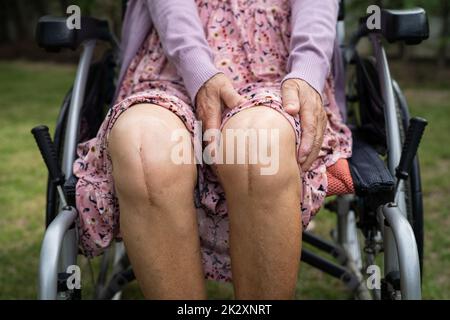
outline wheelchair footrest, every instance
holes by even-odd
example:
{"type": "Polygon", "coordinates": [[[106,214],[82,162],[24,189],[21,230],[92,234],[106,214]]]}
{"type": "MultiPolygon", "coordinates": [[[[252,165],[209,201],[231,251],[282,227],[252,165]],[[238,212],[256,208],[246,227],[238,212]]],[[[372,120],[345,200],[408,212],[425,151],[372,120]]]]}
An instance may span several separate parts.
{"type": "Polygon", "coordinates": [[[378,153],[374,148],[358,136],[357,132],[353,132],[353,145],[352,156],[349,160],[350,171],[351,173],[356,195],[369,198],[371,207],[375,208],[382,204],[384,204],[393,200],[393,193],[395,182],[393,177],[378,153]]]}

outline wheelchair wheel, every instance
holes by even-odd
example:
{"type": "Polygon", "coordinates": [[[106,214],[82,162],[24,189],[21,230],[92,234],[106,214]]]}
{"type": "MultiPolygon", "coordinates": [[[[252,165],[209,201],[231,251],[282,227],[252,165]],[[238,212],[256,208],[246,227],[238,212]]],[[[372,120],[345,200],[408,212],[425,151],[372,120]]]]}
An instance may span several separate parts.
{"type": "Polygon", "coordinates": [[[101,263],[99,272],[95,287],[94,300],[120,300],[122,297],[122,291],[129,283],[135,280],[135,276],[131,266],[122,241],[115,241],[104,253],[101,259],[101,263]]]}

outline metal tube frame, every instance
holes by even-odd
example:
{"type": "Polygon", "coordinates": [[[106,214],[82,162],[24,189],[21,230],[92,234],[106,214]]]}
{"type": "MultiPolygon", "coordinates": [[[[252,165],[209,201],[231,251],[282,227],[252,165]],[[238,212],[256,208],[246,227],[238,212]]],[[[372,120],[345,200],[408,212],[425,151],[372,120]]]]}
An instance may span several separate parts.
{"type": "MultiPolygon", "coordinates": [[[[385,51],[381,43],[381,35],[376,33],[372,33],[368,35],[371,42],[373,51],[376,61],[376,65],[382,97],[384,102],[384,113],[386,125],[387,140],[388,168],[393,177],[395,178],[395,168],[399,165],[402,149],[402,145],[396,107],[395,97],[393,89],[393,84],[385,51]]],[[[401,212],[405,217],[407,216],[404,185],[403,181],[400,181],[399,187],[395,196],[396,202],[401,212]]]]}
{"type": "Polygon", "coordinates": [[[81,109],[83,105],[87,80],[96,42],[95,40],[89,40],[83,44],[83,51],[81,55],[73,88],[71,102],[68,114],[68,119],[64,143],[64,150],[62,162],[62,171],[68,179],[72,174],[73,163],[75,159],[76,150],[78,139],[80,116],[81,109]]]}
{"type": "MultiPolygon", "coordinates": [[[[421,281],[419,257],[413,229],[405,216],[401,212],[399,207],[395,204],[387,204],[380,208],[387,223],[384,224],[386,225],[385,232],[387,228],[392,232],[392,236],[385,237],[385,241],[388,240],[395,245],[396,249],[400,275],[400,284],[401,298],[404,300],[421,300],[421,281]]],[[[390,258],[390,255],[385,256],[385,260],[390,258]]]]}
{"type": "Polygon", "coordinates": [[[320,270],[325,273],[331,276],[340,280],[352,291],[357,290],[360,284],[360,282],[357,276],[347,268],[339,264],[334,263],[325,258],[318,255],[305,248],[302,248],[301,255],[301,261],[308,264],[313,267],[320,270]]]}
{"type": "Polygon", "coordinates": [[[39,276],[39,299],[44,300],[55,300],[57,297],[58,272],[60,261],[60,254],[63,249],[63,240],[66,234],[66,232],[73,224],[77,216],[76,208],[68,207],[59,213],[48,227],[45,233],[40,255],[39,276]]]}
{"type": "Polygon", "coordinates": [[[363,261],[361,254],[361,249],[360,245],[358,241],[357,232],[356,219],[354,211],[350,208],[350,204],[354,199],[354,195],[344,195],[337,198],[337,243],[342,247],[345,252],[348,259],[355,265],[358,270],[361,270],[363,266],[363,261]]]}
{"type": "MultiPolygon", "coordinates": [[[[45,233],[41,251],[39,273],[39,299],[57,299],[57,282],[58,272],[66,272],[68,266],[77,264],[78,246],[78,236],[74,225],[77,216],[76,209],[71,207],[60,208],[60,212],[48,227],[45,233]]],[[[73,163],[75,159],[80,120],[80,115],[84,100],[87,81],[90,67],[96,43],[96,40],[89,40],[82,44],[83,48],[79,63],[73,88],[71,103],[69,109],[67,127],[65,132],[64,145],[62,164],[62,171],[68,179],[72,174],[73,163]]]]}
{"type": "MultiPolygon", "coordinates": [[[[393,177],[395,177],[395,167],[399,164],[401,155],[402,145],[400,134],[400,130],[393,87],[393,82],[390,73],[385,51],[381,43],[381,35],[376,33],[371,33],[369,36],[376,61],[376,66],[378,73],[381,92],[384,103],[384,108],[388,148],[387,152],[388,156],[388,167],[393,177]]],[[[403,224],[397,224],[386,230],[385,228],[384,243],[384,254],[385,258],[384,271],[385,275],[396,271],[400,271],[400,276],[402,278],[411,276],[408,274],[403,274],[401,271],[404,269],[398,256],[404,254],[403,250],[412,251],[413,247],[404,247],[400,246],[393,241],[393,237],[389,234],[391,228],[395,228],[399,226],[403,226],[403,224]]],[[[404,185],[403,181],[399,181],[399,186],[396,191],[395,198],[396,212],[404,218],[408,224],[407,219],[407,210],[404,185]]],[[[402,297],[408,296],[411,294],[402,290],[402,297]]],[[[410,230],[403,229],[406,238],[410,230]]],[[[406,263],[415,264],[419,261],[417,257],[417,261],[410,261],[406,263]]],[[[400,230],[392,230],[393,233],[398,233],[400,230]]],[[[420,271],[418,281],[420,287],[420,271]]],[[[409,283],[413,279],[404,280],[409,283]]],[[[385,218],[385,210],[382,211],[385,218]]],[[[414,247],[417,254],[417,246],[414,247]]],[[[413,253],[408,256],[414,257],[413,253]]]]}

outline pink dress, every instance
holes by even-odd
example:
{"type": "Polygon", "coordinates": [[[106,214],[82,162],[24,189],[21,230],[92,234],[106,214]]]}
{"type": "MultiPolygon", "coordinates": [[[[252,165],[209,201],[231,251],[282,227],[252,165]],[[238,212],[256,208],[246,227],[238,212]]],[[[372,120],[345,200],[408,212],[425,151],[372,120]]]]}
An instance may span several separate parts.
{"type": "MultiPolygon", "coordinates": [[[[194,137],[194,124],[196,117],[192,105],[182,81],[172,64],[165,57],[157,32],[153,29],[148,35],[129,67],[120,90],[118,102],[109,112],[95,138],[79,145],[78,158],[74,164],[74,172],[78,178],[76,199],[79,212],[78,226],[82,250],[86,256],[100,255],[116,238],[120,238],[119,217],[119,204],[115,194],[111,160],[107,150],[108,136],[115,122],[121,114],[134,105],[141,103],[149,103],[159,105],[172,111],[181,119],[194,137]]],[[[242,110],[258,105],[274,109],[286,117],[295,130],[298,148],[301,137],[301,124],[298,118],[283,112],[280,94],[280,83],[286,73],[286,65],[289,54],[290,28],[290,5],[288,0],[247,0],[216,1],[196,0],[208,42],[215,56],[215,64],[231,81],[240,94],[247,98],[247,102],[232,110],[224,109],[222,126],[231,117],[242,110]]],[[[226,201],[224,192],[214,173],[208,165],[199,166],[197,186],[195,192],[195,204],[197,209],[205,279],[231,281],[230,258],[228,252],[228,239],[229,227],[226,201]]],[[[329,76],[323,94],[324,107],[328,116],[328,123],[319,158],[314,162],[310,171],[304,173],[302,177],[303,195],[301,213],[304,228],[321,207],[328,190],[326,168],[341,159],[351,157],[351,133],[342,121],[334,96],[333,79],[329,76]]]]}

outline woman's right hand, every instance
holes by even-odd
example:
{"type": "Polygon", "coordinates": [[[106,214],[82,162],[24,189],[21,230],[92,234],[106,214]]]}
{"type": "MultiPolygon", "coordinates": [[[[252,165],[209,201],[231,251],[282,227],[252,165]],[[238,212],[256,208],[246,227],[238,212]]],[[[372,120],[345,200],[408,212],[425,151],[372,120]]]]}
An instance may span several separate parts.
{"type": "Polygon", "coordinates": [[[239,95],[226,75],[222,73],[218,73],[207,81],[199,90],[196,97],[196,108],[197,118],[202,122],[203,130],[205,131],[209,129],[220,129],[223,109],[227,107],[231,109],[245,102],[245,98],[239,95]]]}

